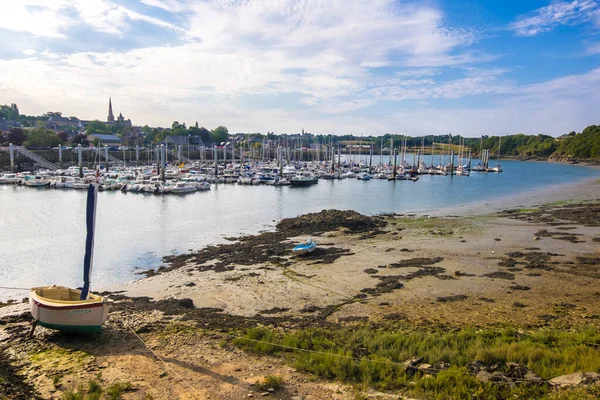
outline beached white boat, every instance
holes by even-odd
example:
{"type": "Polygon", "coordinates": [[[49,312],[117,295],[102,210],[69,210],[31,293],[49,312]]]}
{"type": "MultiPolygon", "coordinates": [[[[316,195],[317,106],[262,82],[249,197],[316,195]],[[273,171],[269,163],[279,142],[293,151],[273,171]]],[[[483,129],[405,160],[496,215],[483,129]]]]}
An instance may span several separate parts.
{"type": "Polygon", "coordinates": [[[90,288],[93,257],[96,205],[98,187],[94,184],[90,184],[88,190],[86,213],[87,236],[83,270],[84,284],[81,290],[73,289],[62,286],[36,287],[31,289],[29,299],[31,313],[34,321],[30,335],[33,335],[35,328],[38,324],[48,328],[66,331],[98,331],[107,318],[109,309],[109,303],[108,298],[90,293],[90,288]]]}
{"type": "Polygon", "coordinates": [[[100,330],[102,325],[107,319],[109,310],[109,306],[107,298],[90,293],[87,299],[81,300],[81,291],[61,286],[52,286],[48,287],[37,287],[31,289],[29,300],[31,313],[35,322],[45,327],[52,329],[72,331],[87,331],[91,332],[100,330]]]}

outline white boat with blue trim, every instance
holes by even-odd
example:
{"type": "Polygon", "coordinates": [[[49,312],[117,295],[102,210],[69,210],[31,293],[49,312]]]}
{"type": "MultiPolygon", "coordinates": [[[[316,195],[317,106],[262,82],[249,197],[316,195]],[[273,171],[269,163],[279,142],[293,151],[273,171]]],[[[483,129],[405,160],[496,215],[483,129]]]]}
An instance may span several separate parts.
{"type": "Polygon", "coordinates": [[[296,245],[292,250],[294,254],[301,255],[307,254],[312,252],[317,246],[317,242],[312,239],[308,239],[308,241],[304,243],[296,245]]]}

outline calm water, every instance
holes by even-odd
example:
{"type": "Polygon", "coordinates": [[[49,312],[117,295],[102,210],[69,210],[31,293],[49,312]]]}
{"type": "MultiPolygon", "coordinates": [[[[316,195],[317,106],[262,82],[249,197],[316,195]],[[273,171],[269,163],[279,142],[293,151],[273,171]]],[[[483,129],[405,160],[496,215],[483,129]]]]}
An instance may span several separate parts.
{"type": "MultiPolygon", "coordinates": [[[[273,226],[276,220],[329,208],[352,209],[365,214],[423,211],[482,201],[556,184],[565,183],[600,175],[597,169],[567,165],[531,162],[503,161],[504,174],[473,173],[468,177],[421,176],[419,182],[378,180],[362,181],[351,179],[330,181],[321,179],[318,184],[307,188],[225,185],[213,186],[211,191],[194,193],[186,196],[159,196],[114,192],[99,192],[93,287],[98,289],[136,279],[138,271],[159,266],[162,256],[199,248],[209,243],[222,242],[224,237],[256,232],[273,226]]],[[[39,189],[0,185],[0,286],[27,287],[50,284],[81,286],[85,236],[85,191],[39,189]]],[[[0,299],[27,295],[0,289],[0,299]]]]}

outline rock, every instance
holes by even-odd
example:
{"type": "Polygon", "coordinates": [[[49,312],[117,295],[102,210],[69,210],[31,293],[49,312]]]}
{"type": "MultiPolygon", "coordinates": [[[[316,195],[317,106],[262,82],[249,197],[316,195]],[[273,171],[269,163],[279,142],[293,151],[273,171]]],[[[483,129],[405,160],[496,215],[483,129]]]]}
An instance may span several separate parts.
{"type": "Polygon", "coordinates": [[[101,370],[102,369],[108,368],[109,365],[108,362],[104,362],[102,363],[98,366],[101,370]]]}
{"type": "Polygon", "coordinates": [[[479,371],[487,369],[486,368],[486,366],[482,363],[479,361],[473,361],[467,365],[467,369],[473,374],[477,374],[479,371]]]}
{"type": "Polygon", "coordinates": [[[183,284],[184,286],[189,287],[193,287],[197,285],[193,282],[187,282],[183,284]]]}
{"type": "Polygon", "coordinates": [[[411,359],[407,360],[403,363],[404,367],[415,367],[424,360],[423,359],[422,357],[412,357],[411,359]]]}
{"type": "Polygon", "coordinates": [[[269,388],[267,391],[272,393],[273,392],[276,390],[273,388],[269,388]]]}
{"type": "Polygon", "coordinates": [[[248,398],[253,397],[253,394],[251,393],[250,392],[247,396],[248,398]]]}
{"type": "Polygon", "coordinates": [[[507,369],[506,376],[511,378],[520,380],[525,378],[525,376],[529,371],[527,367],[517,364],[519,363],[512,362],[508,362],[505,364],[507,369]]]}
{"type": "Polygon", "coordinates": [[[432,367],[432,365],[431,364],[423,363],[425,364],[421,364],[416,368],[421,371],[426,371],[432,367]]]}
{"type": "Polygon", "coordinates": [[[192,299],[188,298],[183,298],[185,299],[179,299],[177,302],[179,306],[183,308],[192,309],[194,308],[194,304],[192,299]]]}
{"type": "Polygon", "coordinates": [[[263,396],[268,396],[271,394],[268,392],[264,392],[259,395],[263,396]]]}
{"type": "Polygon", "coordinates": [[[423,361],[423,357],[414,357],[405,361],[403,364],[405,369],[405,373],[409,376],[411,376],[417,372],[418,372],[417,365],[423,361]]]}
{"type": "Polygon", "coordinates": [[[162,371],[159,375],[160,378],[162,378],[166,376],[167,376],[167,372],[166,371],[162,371]]]}
{"type": "Polygon", "coordinates": [[[485,382],[489,382],[492,380],[493,374],[488,372],[484,370],[480,370],[477,374],[476,377],[477,381],[485,383],[485,382]]]}
{"type": "Polygon", "coordinates": [[[450,364],[443,361],[441,361],[433,365],[433,367],[434,369],[439,371],[440,370],[445,370],[449,368],[450,366],[450,364]]]}
{"type": "Polygon", "coordinates": [[[536,374],[532,371],[528,370],[524,377],[524,379],[530,383],[535,384],[539,384],[543,383],[543,379],[536,374]]]}
{"type": "Polygon", "coordinates": [[[549,384],[556,387],[568,387],[573,386],[586,385],[594,383],[600,380],[600,374],[592,372],[577,372],[571,374],[559,376],[554,378],[549,381],[549,384]]]}

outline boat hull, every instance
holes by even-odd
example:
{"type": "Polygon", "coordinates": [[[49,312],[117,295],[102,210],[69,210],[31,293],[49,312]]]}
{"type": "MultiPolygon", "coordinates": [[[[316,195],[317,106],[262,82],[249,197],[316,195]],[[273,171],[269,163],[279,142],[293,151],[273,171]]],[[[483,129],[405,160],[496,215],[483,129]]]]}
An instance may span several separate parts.
{"type": "Polygon", "coordinates": [[[59,286],[47,287],[33,288],[30,293],[29,301],[31,313],[34,319],[38,324],[48,328],[63,331],[94,332],[100,331],[103,324],[107,320],[109,309],[109,305],[107,299],[103,297],[95,295],[91,295],[89,300],[60,300],[61,293],[70,292],[74,294],[80,294],[80,291],[59,286]]]}
{"type": "Polygon", "coordinates": [[[310,253],[315,250],[316,246],[317,248],[317,243],[315,242],[310,243],[312,244],[302,244],[295,246],[292,250],[293,253],[297,255],[302,255],[310,253]]]}
{"type": "Polygon", "coordinates": [[[304,187],[313,185],[318,183],[318,180],[316,179],[312,179],[308,180],[291,180],[290,182],[291,186],[296,187],[304,187]]]}

